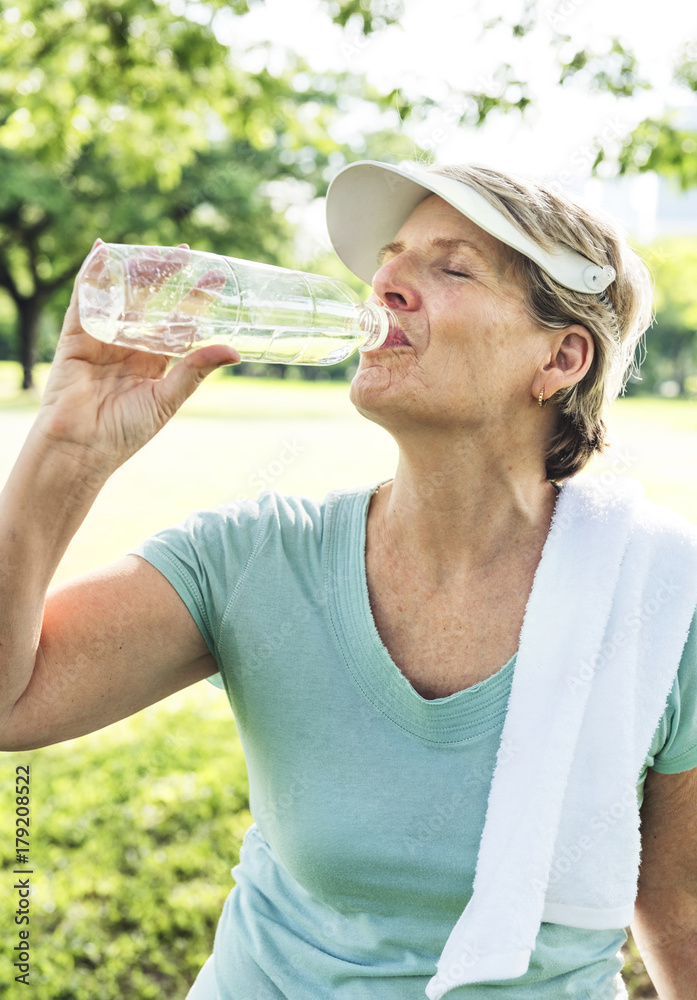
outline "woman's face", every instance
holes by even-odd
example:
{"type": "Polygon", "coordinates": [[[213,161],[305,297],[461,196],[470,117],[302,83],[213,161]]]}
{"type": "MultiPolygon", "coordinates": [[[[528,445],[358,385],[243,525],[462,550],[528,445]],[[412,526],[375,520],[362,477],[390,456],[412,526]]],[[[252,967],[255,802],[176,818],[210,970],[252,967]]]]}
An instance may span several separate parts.
{"type": "Polygon", "coordinates": [[[420,203],[385,250],[373,281],[373,294],[395,311],[406,340],[396,343],[391,337],[383,347],[361,354],[360,365],[351,385],[351,398],[360,412],[391,430],[406,429],[411,422],[416,427],[449,425],[459,430],[479,423],[507,425],[534,402],[530,389],[535,373],[549,352],[549,336],[532,322],[523,305],[523,292],[509,272],[503,245],[435,194],[420,203]]]}

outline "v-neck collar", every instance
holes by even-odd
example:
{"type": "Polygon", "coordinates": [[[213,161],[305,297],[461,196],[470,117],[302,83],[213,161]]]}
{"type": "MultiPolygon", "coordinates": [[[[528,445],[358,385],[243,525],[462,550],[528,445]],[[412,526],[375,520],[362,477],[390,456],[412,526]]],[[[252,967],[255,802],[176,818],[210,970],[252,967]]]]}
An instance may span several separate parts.
{"type": "Polygon", "coordinates": [[[367,487],[337,491],[329,497],[325,524],[324,575],[329,610],[347,667],[366,698],[383,714],[409,733],[426,741],[440,744],[459,743],[476,737],[501,725],[505,717],[515,661],[515,655],[498,671],[483,681],[448,696],[435,699],[424,699],[415,689],[393,661],[377,630],[370,605],[365,562],[367,519],[371,499],[383,482],[367,487]]]}

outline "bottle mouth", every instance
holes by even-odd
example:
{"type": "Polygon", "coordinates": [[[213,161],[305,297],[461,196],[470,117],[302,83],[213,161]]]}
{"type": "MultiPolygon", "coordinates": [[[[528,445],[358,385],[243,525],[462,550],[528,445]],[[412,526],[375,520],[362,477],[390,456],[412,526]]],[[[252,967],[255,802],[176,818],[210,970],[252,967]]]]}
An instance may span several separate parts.
{"type": "Polygon", "coordinates": [[[361,325],[369,336],[365,343],[358,350],[364,352],[379,348],[387,339],[391,330],[398,327],[397,318],[393,311],[387,307],[366,301],[363,305],[363,313],[361,319],[361,325]]]}

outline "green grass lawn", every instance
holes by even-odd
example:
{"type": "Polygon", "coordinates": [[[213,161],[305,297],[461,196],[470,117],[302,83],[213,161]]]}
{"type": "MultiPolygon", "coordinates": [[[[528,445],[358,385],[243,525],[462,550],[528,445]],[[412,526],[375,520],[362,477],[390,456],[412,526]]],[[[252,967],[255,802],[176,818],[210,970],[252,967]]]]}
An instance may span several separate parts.
{"type": "MultiPolygon", "coordinates": [[[[34,990],[13,983],[8,959],[12,946],[14,893],[3,892],[0,907],[0,984],[10,997],[28,996],[48,1000],[140,1000],[163,997],[179,1000],[212,946],[213,934],[242,835],[249,822],[244,762],[224,694],[204,682],[101,732],[57,746],[26,753],[3,755],[0,764],[2,816],[15,813],[9,790],[17,764],[32,765],[32,965],[34,990]]],[[[347,384],[245,379],[216,372],[160,434],[110,479],[71,545],[55,577],[57,582],[116,559],[149,534],[183,518],[195,508],[214,506],[242,496],[255,496],[265,487],[319,497],[334,488],[389,478],[395,469],[396,448],[386,433],[357,415],[347,398],[347,384]]],[[[617,403],[610,421],[617,445],[590,470],[599,475],[632,475],[641,480],[649,497],[675,508],[697,523],[697,402],[631,398],[617,403]]],[[[17,394],[18,366],[0,362],[0,481],[4,482],[35,415],[37,400],[17,394]]],[[[636,996],[650,996],[641,964],[632,958],[626,970],[636,996]]],[[[0,850],[7,887],[11,829],[7,822],[0,850]]],[[[47,369],[39,365],[36,382],[42,387],[47,369]]]]}
{"type": "MultiPolygon", "coordinates": [[[[159,435],[117,472],[106,485],[68,551],[56,576],[57,582],[117,558],[148,534],[184,518],[192,509],[214,506],[242,496],[256,496],[264,488],[321,497],[332,489],[391,477],[396,465],[397,450],[389,435],[357,414],[349,401],[347,383],[270,380],[233,377],[219,371],[210,376],[159,435]]],[[[697,523],[697,402],[638,398],[617,401],[609,423],[616,441],[612,450],[592,463],[590,471],[604,475],[630,475],[641,481],[649,498],[677,510],[697,523]]],[[[18,365],[0,361],[0,426],[2,430],[0,457],[0,482],[4,481],[26,435],[39,402],[17,394],[18,365]]],[[[37,366],[37,385],[44,383],[48,366],[37,366]]]]}

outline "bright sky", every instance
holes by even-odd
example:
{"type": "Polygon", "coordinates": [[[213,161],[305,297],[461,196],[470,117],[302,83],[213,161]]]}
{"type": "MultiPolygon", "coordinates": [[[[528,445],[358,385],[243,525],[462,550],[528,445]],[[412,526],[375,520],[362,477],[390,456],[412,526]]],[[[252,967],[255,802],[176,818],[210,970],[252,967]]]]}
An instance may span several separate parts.
{"type": "MultiPolygon", "coordinates": [[[[540,20],[545,27],[551,22],[571,37],[570,52],[589,45],[600,49],[612,35],[618,35],[637,52],[642,69],[658,85],[658,92],[631,101],[584,92],[577,86],[553,87],[555,70],[546,30],[522,41],[493,32],[481,33],[482,22],[500,11],[517,11],[521,4],[504,0],[405,0],[405,13],[400,25],[385,30],[365,41],[357,31],[344,33],[317,12],[317,0],[269,0],[235,23],[234,45],[258,39],[270,40],[302,54],[318,71],[348,69],[363,73],[381,89],[391,89],[396,85],[444,99],[442,111],[417,130],[417,138],[430,142],[439,161],[480,158],[495,163],[502,159],[510,166],[514,154],[518,170],[540,173],[581,170],[582,147],[604,132],[616,132],[665,103],[685,102],[687,96],[670,88],[671,65],[681,46],[692,41],[697,54],[697,6],[690,0],[667,0],[645,5],[632,0],[539,0],[540,20]],[[532,84],[540,105],[525,124],[516,113],[475,132],[472,128],[459,135],[453,121],[458,111],[457,101],[447,101],[447,85],[454,89],[476,87],[491,79],[492,71],[503,61],[510,61],[532,84]]],[[[346,121],[347,131],[360,127],[360,123],[346,121]]],[[[387,11],[394,0],[382,0],[387,11]]]]}
{"type": "MultiPolygon", "coordinates": [[[[301,54],[318,72],[348,70],[363,74],[383,92],[399,86],[416,96],[426,94],[442,102],[423,125],[403,127],[404,133],[434,150],[437,162],[473,161],[556,180],[581,191],[590,173],[599,137],[612,139],[629,131],[644,116],[661,113],[665,107],[685,107],[694,95],[671,84],[674,60],[688,44],[697,59],[697,7],[692,0],[665,0],[644,5],[638,0],[538,0],[541,30],[522,40],[510,38],[510,32],[482,31],[482,24],[499,13],[515,16],[523,0],[404,0],[405,11],[400,23],[364,40],[357,29],[343,32],[318,11],[318,0],[267,0],[242,18],[232,20],[229,40],[240,55],[252,41],[268,41],[301,54]],[[550,23],[569,36],[568,59],[581,47],[604,50],[611,36],[617,36],[638,55],[641,70],[654,82],[654,89],[629,99],[588,92],[577,79],[563,88],[556,85],[558,74],[551,45],[550,23]],[[536,107],[522,121],[518,112],[489,119],[484,129],[458,128],[454,122],[461,108],[456,97],[448,97],[449,90],[484,89],[494,70],[506,60],[530,83],[536,107]]],[[[362,132],[370,124],[348,113],[342,121],[344,140],[362,132]]],[[[257,69],[268,58],[272,68],[282,57],[280,48],[270,54],[244,57],[244,65],[257,69]]],[[[384,10],[394,9],[394,0],[382,0],[384,10]]],[[[394,126],[401,129],[395,108],[394,126]]],[[[421,155],[415,144],[413,157],[421,155]]]]}

